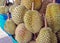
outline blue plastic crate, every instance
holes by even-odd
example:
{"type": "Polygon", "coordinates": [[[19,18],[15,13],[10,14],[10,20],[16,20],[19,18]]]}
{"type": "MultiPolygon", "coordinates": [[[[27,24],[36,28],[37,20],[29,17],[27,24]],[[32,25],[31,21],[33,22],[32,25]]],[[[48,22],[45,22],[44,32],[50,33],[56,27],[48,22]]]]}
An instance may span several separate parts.
{"type": "Polygon", "coordinates": [[[4,31],[4,25],[7,18],[7,16],[3,15],[0,14],[0,26],[4,31]]]}
{"type": "MultiPolygon", "coordinates": [[[[6,14],[0,14],[0,26],[3,30],[4,32],[4,25],[7,19],[8,18],[6,14]]],[[[13,42],[14,43],[18,43],[12,36],[11,34],[8,34],[12,40],[13,42]]]]}

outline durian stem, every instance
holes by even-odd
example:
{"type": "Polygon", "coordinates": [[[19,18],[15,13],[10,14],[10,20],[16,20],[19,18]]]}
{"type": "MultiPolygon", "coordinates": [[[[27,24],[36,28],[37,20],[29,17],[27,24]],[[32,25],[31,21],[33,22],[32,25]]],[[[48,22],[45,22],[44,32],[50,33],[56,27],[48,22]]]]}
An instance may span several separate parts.
{"type": "Polygon", "coordinates": [[[45,29],[47,26],[47,24],[46,15],[43,14],[45,25],[45,29]]]}
{"type": "Polygon", "coordinates": [[[47,27],[47,23],[46,18],[45,16],[45,27],[47,27]]]}
{"type": "Polygon", "coordinates": [[[34,9],[34,2],[32,2],[32,12],[34,9]]]}
{"type": "Polygon", "coordinates": [[[55,0],[53,0],[53,3],[55,3],[55,0]]]}

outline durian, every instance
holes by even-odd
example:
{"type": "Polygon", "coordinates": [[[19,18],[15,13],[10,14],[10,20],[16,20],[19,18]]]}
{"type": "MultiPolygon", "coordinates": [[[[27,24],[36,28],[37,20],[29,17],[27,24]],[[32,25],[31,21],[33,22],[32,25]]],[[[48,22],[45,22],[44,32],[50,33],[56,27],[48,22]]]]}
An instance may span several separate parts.
{"type": "Polygon", "coordinates": [[[27,28],[25,27],[24,23],[22,23],[18,25],[15,32],[15,38],[18,42],[19,43],[26,43],[30,41],[32,37],[32,33],[25,29],[27,28]]]}
{"type": "Polygon", "coordinates": [[[46,16],[49,27],[51,27],[54,32],[55,33],[60,30],[60,11],[59,4],[57,3],[52,3],[48,4],[46,11],[46,16]]]}
{"type": "Polygon", "coordinates": [[[30,10],[26,12],[24,18],[24,22],[27,29],[28,30],[33,33],[35,33],[39,32],[39,31],[42,26],[41,14],[40,16],[39,13],[39,12],[35,10],[31,11],[33,10],[30,10]]]}
{"type": "Polygon", "coordinates": [[[16,6],[13,10],[12,15],[12,19],[17,25],[23,22],[23,18],[25,13],[27,10],[23,5],[20,5],[16,6]]]}
{"type": "Polygon", "coordinates": [[[1,13],[6,14],[8,11],[8,7],[6,6],[0,6],[0,13],[3,14],[1,13]]]}
{"type": "Polygon", "coordinates": [[[13,23],[12,19],[7,19],[4,27],[5,31],[10,34],[14,35],[15,33],[16,26],[14,22],[13,23]]]}
{"type": "Polygon", "coordinates": [[[46,29],[45,27],[41,29],[39,34],[36,40],[36,43],[57,43],[57,38],[55,34],[55,33],[52,32],[51,28],[47,27],[46,29]]]}
{"type": "Polygon", "coordinates": [[[55,34],[56,33],[53,33],[51,28],[49,27],[47,27],[47,22],[45,17],[45,27],[43,27],[40,31],[38,36],[36,40],[36,43],[57,43],[57,38],[55,34]]]}
{"type": "Polygon", "coordinates": [[[27,9],[31,9],[32,7],[32,3],[33,1],[35,5],[34,9],[39,9],[41,7],[42,1],[43,0],[21,0],[21,4],[25,6],[27,9]]]}

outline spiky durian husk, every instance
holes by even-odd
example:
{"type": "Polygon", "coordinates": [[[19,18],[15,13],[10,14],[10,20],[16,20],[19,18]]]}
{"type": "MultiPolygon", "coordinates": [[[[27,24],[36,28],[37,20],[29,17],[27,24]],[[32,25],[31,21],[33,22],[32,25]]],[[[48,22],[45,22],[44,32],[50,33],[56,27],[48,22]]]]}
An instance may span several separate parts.
{"type": "Polygon", "coordinates": [[[0,6],[0,11],[1,15],[2,13],[6,14],[8,11],[8,7],[6,6],[0,6]]]}
{"type": "Polygon", "coordinates": [[[46,15],[47,20],[48,24],[52,29],[55,33],[60,30],[60,11],[59,4],[55,3],[52,3],[47,6],[46,15]]]}
{"type": "Polygon", "coordinates": [[[24,18],[24,22],[27,29],[28,30],[33,33],[35,33],[39,32],[39,31],[42,26],[42,22],[41,18],[42,19],[40,14],[39,16],[39,12],[34,10],[32,11],[30,10],[26,12],[24,18]]]}
{"type": "Polygon", "coordinates": [[[23,22],[23,18],[25,13],[27,10],[23,5],[18,5],[20,6],[16,6],[13,11],[12,14],[12,19],[17,25],[23,22]]]}
{"type": "Polygon", "coordinates": [[[18,25],[15,32],[15,39],[20,43],[26,43],[30,41],[32,37],[32,33],[27,30],[26,29],[25,25],[22,23],[18,25]]]}
{"type": "Polygon", "coordinates": [[[3,6],[5,4],[6,0],[0,0],[0,6],[3,6]]]}
{"type": "Polygon", "coordinates": [[[42,0],[21,0],[21,4],[25,6],[27,9],[31,9],[32,7],[32,2],[34,2],[34,7],[35,5],[34,9],[39,9],[41,6],[42,0]]]}
{"type": "Polygon", "coordinates": [[[5,31],[10,34],[14,35],[15,33],[16,26],[14,22],[13,23],[12,19],[7,19],[7,20],[4,27],[5,31]]]}
{"type": "Polygon", "coordinates": [[[36,40],[36,43],[57,43],[57,39],[55,35],[52,31],[51,28],[47,27],[48,28],[43,28],[41,29],[39,34],[36,40]]]}

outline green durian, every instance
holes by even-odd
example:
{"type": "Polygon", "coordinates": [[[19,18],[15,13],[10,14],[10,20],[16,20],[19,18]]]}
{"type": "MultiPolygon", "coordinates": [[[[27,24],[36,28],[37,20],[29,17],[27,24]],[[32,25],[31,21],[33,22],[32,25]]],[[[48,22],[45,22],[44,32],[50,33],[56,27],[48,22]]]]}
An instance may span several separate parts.
{"type": "Polygon", "coordinates": [[[46,16],[49,27],[51,27],[54,32],[55,33],[60,30],[60,8],[58,3],[51,3],[49,4],[48,5],[46,11],[46,16]]]}
{"type": "Polygon", "coordinates": [[[14,35],[15,33],[16,26],[14,22],[13,23],[12,19],[7,19],[5,24],[4,27],[5,31],[10,34],[14,35]]]}
{"type": "Polygon", "coordinates": [[[25,13],[27,10],[23,5],[19,5],[15,7],[12,13],[12,19],[14,22],[15,23],[18,25],[19,24],[23,22],[23,18],[25,13]]]}
{"type": "Polygon", "coordinates": [[[24,22],[27,29],[28,30],[33,33],[35,33],[39,32],[41,27],[42,27],[42,20],[41,15],[38,11],[34,10],[32,10],[34,11],[30,10],[26,12],[24,18],[24,22]],[[39,16],[39,14],[40,14],[40,15],[39,16]]]}
{"type": "Polygon", "coordinates": [[[42,1],[43,0],[21,0],[21,4],[25,6],[27,9],[31,9],[32,7],[32,3],[33,1],[35,5],[33,6],[35,6],[34,9],[39,9],[41,7],[42,1]]]}
{"type": "Polygon", "coordinates": [[[45,27],[41,29],[38,36],[36,40],[36,43],[57,43],[57,38],[55,34],[55,33],[52,32],[51,28],[47,27],[45,29],[45,27]]]}
{"type": "Polygon", "coordinates": [[[6,14],[7,13],[9,8],[6,6],[0,6],[0,13],[2,14],[6,14]]]}
{"type": "Polygon", "coordinates": [[[25,27],[24,23],[22,23],[18,25],[15,32],[15,38],[18,42],[19,43],[26,43],[30,41],[32,37],[32,33],[25,29],[27,28],[25,27]]]}

